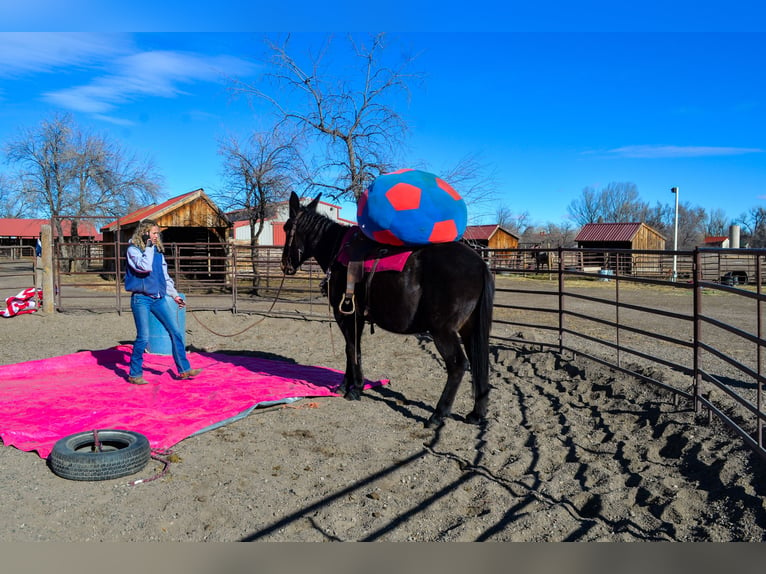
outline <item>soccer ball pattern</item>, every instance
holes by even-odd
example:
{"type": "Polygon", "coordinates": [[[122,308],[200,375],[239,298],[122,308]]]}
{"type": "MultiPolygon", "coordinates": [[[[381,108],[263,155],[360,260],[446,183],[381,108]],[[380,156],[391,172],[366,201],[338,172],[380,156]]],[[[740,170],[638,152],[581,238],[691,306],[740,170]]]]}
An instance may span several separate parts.
{"type": "Polygon", "coordinates": [[[433,174],[418,170],[405,169],[381,175],[374,180],[358,201],[357,216],[359,227],[366,236],[378,242],[391,245],[420,245],[458,241],[464,233],[467,222],[467,208],[464,200],[450,185],[433,174]]]}

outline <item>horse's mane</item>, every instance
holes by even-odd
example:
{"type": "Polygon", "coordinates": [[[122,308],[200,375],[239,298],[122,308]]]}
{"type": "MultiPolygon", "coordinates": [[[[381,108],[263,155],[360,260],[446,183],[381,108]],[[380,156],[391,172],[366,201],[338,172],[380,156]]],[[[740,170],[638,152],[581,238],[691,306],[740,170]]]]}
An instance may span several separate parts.
{"type": "Polygon", "coordinates": [[[304,238],[309,239],[315,244],[315,250],[323,251],[332,257],[340,247],[341,240],[349,226],[345,225],[333,220],[326,215],[313,210],[304,208],[301,213],[300,218],[296,221],[297,229],[304,238]],[[331,250],[330,254],[325,250],[331,250]]]}
{"type": "Polygon", "coordinates": [[[331,219],[326,215],[315,211],[304,208],[300,219],[300,225],[301,231],[304,235],[316,237],[320,237],[335,227],[346,227],[341,224],[331,219]]]}

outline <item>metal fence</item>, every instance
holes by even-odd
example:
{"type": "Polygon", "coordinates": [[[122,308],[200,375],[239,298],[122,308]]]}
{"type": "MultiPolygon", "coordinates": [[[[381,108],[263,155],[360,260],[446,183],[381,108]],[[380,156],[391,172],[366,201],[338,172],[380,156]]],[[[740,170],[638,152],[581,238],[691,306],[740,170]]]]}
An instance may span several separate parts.
{"type": "MultiPolygon", "coordinates": [[[[637,273],[632,261],[668,258],[668,253],[610,250],[556,250],[556,265],[546,271],[551,281],[515,281],[502,278],[534,277],[528,267],[495,267],[497,282],[494,325],[495,338],[507,343],[535,344],[575,355],[581,355],[669,391],[677,399],[688,399],[696,412],[717,417],[765,459],[764,432],[763,319],[763,272],[765,252],[761,250],[698,249],[692,252],[671,252],[678,269],[688,270],[672,279],[663,262],[651,277],[637,273]],[[597,255],[611,266],[594,268],[568,264],[572,261],[597,255]],[[730,281],[732,269],[748,274],[746,282],[730,281]]],[[[486,253],[487,259],[496,260],[517,254],[502,252],[486,253]]]]}
{"type": "MultiPolygon", "coordinates": [[[[583,356],[670,392],[676,400],[686,400],[701,417],[718,418],[761,456],[766,458],[764,443],[763,306],[764,250],[732,249],[701,249],[679,252],[561,249],[550,250],[528,249],[481,251],[497,279],[492,341],[497,345],[534,345],[561,353],[583,356]]],[[[194,244],[168,244],[166,254],[176,285],[190,300],[189,311],[212,310],[247,313],[328,318],[327,300],[319,293],[323,274],[314,262],[306,263],[296,276],[284,277],[279,267],[281,248],[231,245],[222,250],[194,244]]],[[[129,294],[124,291],[121,280],[122,259],[105,256],[105,250],[95,243],[77,251],[55,244],[55,306],[58,311],[94,310],[123,312],[129,310],[129,294]]],[[[7,286],[9,278],[34,280],[34,256],[25,259],[0,253],[0,285],[7,286]]],[[[111,253],[124,253],[125,245],[116,245],[111,253]]]]}

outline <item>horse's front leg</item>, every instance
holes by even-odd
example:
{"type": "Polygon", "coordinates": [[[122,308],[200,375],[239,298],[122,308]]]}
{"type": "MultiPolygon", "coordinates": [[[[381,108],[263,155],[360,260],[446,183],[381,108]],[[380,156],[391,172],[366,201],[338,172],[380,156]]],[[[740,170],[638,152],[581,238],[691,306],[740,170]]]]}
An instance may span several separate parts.
{"type": "Polygon", "coordinates": [[[345,341],[346,367],[343,382],[338,390],[347,400],[360,400],[363,388],[363,379],[361,359],[361,338],[363,326],[363,322],[359,321],[355,316],[344,316],[339,322],[345,341]]]}

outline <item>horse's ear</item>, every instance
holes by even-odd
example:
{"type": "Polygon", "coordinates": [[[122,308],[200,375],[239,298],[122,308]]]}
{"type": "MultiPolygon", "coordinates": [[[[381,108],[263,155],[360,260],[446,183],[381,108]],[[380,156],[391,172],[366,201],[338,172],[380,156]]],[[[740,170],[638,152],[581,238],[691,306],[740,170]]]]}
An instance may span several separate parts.
{"type": "Polygon", "coordinates": [[[292,218],[297,214],[300,209],[300,200],[297,194],[292,190],[289,200],[289,216],[292,218]]]}
{"type": "Polygon", "coordinates": [[[320,192],[305,208],[311,211],[316,211],[316,209],[322,194],[320,192]]]}

